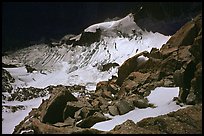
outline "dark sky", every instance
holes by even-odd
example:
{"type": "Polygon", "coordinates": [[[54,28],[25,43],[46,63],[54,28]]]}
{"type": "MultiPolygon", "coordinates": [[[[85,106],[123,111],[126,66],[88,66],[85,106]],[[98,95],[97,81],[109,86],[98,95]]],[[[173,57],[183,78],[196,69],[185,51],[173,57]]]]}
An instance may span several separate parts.
{"type": "Polygon", "coordinates": [[[122,2],[113,3],[99,2],[49,2],[50,3],[44,2],[45,3],[39,2],[7,2],[3,3],[2,14],[3,12],[2,19],[2,30],[3,50],[11,45],[12,49],[14,44],[18,45],[26,41],[34,41],[42,39],[43,37],[47,39],[51,38],[58,39],[67,34],[78,34],[84,29],[92,24],[104,21],[108,17],[112,18],[117,16],[122,17],[126,15],[131,12],[132,8],[138,8],[139,5],[137,3],[129,2],[130,3],[122,2]]]}
{"type": "MultiPolygon", "coordinates": [[[[29,45],[31,41],[39,41],[43,38],[47,40],[52,38],[58,40],[67,34],[77,34],[81,33],[84,29],[93,24],[101,22],[108,18],[121,17],[125,16],[131,12],[135,13],[143,5],[143,15],[141,12],[141,17],[155,16],[156,18],[161,17],[161,19],[168,18],[171,20],[176,17],[180,15],[188,14],[195,11],[193,10],[198,7],[201,8],[201,3],[184,3],[182,2],[178,3],[168,2],[170,3],[161,2],[157,3],[153,2],[146,3],[138,2],[3,2],[2,5],[2,52],[9,50],[18,49],[29,45]]],[[[164,29],[163,26],[157,28],[156,31],[164,29]]],[[[155,23],[156,25],[160,25],[156,22],[155,23]]],[[[143,27],[147,24],[143,24],[144,26],[140,25],[143,27]]],[[[178,22],[176,25],[178,26],[178,22]]]]}

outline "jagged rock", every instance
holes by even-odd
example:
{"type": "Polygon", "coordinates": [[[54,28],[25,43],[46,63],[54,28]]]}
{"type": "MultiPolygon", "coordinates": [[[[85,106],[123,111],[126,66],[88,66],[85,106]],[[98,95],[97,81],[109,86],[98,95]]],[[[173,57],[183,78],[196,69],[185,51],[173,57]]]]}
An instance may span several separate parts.
{"type": "Polygon", "coordinates": [[[179,47],[178,52],[177,56],[178,54],[178,60],[182,62],[186,62],[192,60],[193,60],[192,56],[189,49],[191,48],[191,45],[187,46],[183,46],[179,47]]]}
{"type": "Polygon", "coordinates": [[[158,66],[160,66],[162,62],[162,59],[157,59],[152,57],[148,57],[150,58],[144,63],[142,64],[144,65],[140,66],[142,67],[135,70],[142,73],[149,73],[147,72],[152,73],[156,73],[158,69],[158,66]]]}
{"type": "Polygon", "coordinates": [[[90,117],[84,119],[79,123],[76,125],[77,127],[86,128],[90,128],[91,127],[98,122],[105,121],[109,119],[109,118],[105,116],[101,113],[99,112],[95,112],[92,116],[88,116],[90,117]]]}
{"type": "Polygon", "coordinates": [[[67,117],[71,117],[74,118],[75,112],[82,108],[82,107],[86,107],[88,105],[86,105],[80,101],[70,101],[72,102],[67,102],[67,103],[64,109],[63,114],[63,119],[64,121],[67,117]]]}
{"type": "Polygon", "coordinates": [[[130,105],[132,104],[130,104],[125,100],[120,100],[116,102],[115,105],[116,106],[118,110],[120,115],[121,115],[125,114],[134,109],[135,108],[130,105]]]}
{"type": "Polygon", "coordinates": [[[146,56],[150,53],[146,51],[142,52],[136,55],[131,58],[130,58],[127,60],[119,67],[118,72],[118,77],[116,82],[120,87],[125,79],[126,77],[127,79],[128,75],[136,69],[138,64],[138,60],[137,62],[139,56],[144,55],[142,56],[146,56]]]}
{"type": "Polygon", "coordinates": [[[117,96],[119,97],[117,98],[121,98],[125,96],[126,96],[126,95],[128,92],[130,95],[130,91],[134,92],[134,91],[136,92],[138,87],[145,83],[145,82],[150,75],[149,73],[148,73],[132,72],[125,80],[122,85],[120,90],[119,91],[117,96]]]}
{"type": "Polygon", "coordinates": [[[178,61],[173,55],[171,56],[170,56],[162,61],[161,65],[158,70],[159,74],[159,79],[157,80],[160,80],[166,76],[173,75],[174,72],[181,67],[181,65],[180,61],[178,61]]]}
{"type": "Polygon", "coordinates": [[[97,108],[92,108],[84,107],[82,108],[75,112],[75,113],[74,117],[76,121],[78,121],[82,119],[87,118],[87,117],[92,115],[96,112],[100,110],[97,108]]]}
{"type": "Polygon", "coordinates": [[[96,98],[97,101],[99,101],[99,105],[98,105],[100,109],[104,112],[107,112],[108,110],[108,106],[110,105],[106,99],[100,96],[101,97],[96,98]]]}
{"type": "Polygon", "coordinates": [[[108,108],[110,115],[116,116],[114,115],[119,115],[119,112],[116,106],[108,106],[108,108]]]}
{"type": "Polygon", "coordinates": [[[100,103],[101,102],[99,101],[103,102],[105,101],[101,96],[101,100],[97,99],[91,100],[90,98],[91,105],[89,102],[86,97],[80,97],[79,96],[78,101],[75,101],[67,102],[67,104],[64,109],[63,115],[63,119],[66,119],[67,117],[71,117],[76,119],[76,121],[80,121],[78,120],[86,118],[91,115],[93,115],[97,110],[98,112],[100,107],[103,103],[100,103]],[[94,103],[98,102],[97,104],[94,103]],[[99,106],[99,103],[101,104],[99,106]]]}

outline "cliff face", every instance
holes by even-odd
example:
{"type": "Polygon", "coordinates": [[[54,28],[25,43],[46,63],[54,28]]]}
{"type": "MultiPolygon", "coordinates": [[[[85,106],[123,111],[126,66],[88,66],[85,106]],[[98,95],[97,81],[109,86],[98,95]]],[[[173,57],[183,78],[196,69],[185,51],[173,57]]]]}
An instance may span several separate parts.
{"type": "Polygon", "coordinates": [[[98,83],[95,92],[90,92],[87,96],[85,88],[79,86],[71,87],[58,86],[50,89],[52,93],[51,97],[47,100],[44,101],[38,109],[33,109],[29,114],[15,129],[13,133],[37,133],[41,134],[50,133],[112,133],[165,133],[169,134],[184,133],[188,134],[193,133],[202,133],[202,82],[202,50],[202,14],[199,14],[192,20],[179,29],[160,50],[153,48],[150,53],[144,52],[129,59],[122,64],[118,72],[118,77],[114,77],[108,81],[103,81],[98,83]],[[179,97],[174,99],[179,104],[191,104],[192,106],[164,115],[158,117],[145,119],[139,122],[135,125],[132,121],[127,121],[120,126],[117,126],[109,132],[103,132],[89,128],[96,123],[110,119],[106,117],[105,118],[104,113],[109,113],[112,115],[122,115],[134,109],[134,107],[142,108],[153,107],[144,97],[148,96],[153,89],[160,86],[171,87],[179,86],[179,97]],[[72,91],[83,91],[83,96],[76,97],[71,94],[72,91]],[[141,60],[140,55],[142,55],[148,58],[147,60],[141,60]],[[111,100],[111,104],[108,102],[111,100]]]}

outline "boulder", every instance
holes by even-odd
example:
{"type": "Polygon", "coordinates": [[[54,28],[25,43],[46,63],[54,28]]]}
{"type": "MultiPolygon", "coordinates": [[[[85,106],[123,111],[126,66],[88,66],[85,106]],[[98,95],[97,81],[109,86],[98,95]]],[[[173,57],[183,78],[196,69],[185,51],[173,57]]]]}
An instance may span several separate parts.
{"type": "Polygon", "coordinates": [[[135,108],[130,105],[132,104],[130,104],[125,100],[120,100],[116,102],[115,105],[117,108],[119,112],[119,115],[121,115],[125,114],[134,109],[135,108]]]}
{"type": "Polygon", "coordinates": [[[149,104],[147,99],[139,99],[134,101],[134,106],[140,108],[146,108],[150,105],[149,104]]]}
{"type": "Polygon", "coordinates": [[[108,106],[109,114],[113,116],[118,115],[119,115],[119,112],[116,106],[108,106]]]}
{"type": "Polygon", "coordinates": [[[100,110],[98,108],[94,108],[84,107],[82,108],[76,112],[75,113],[74,118],[78,121],[82,119],[86,118],[92,115],[96,112],[100,110]]]}
{"type": "Polygon", "coordinates": [[[42,110],[41,117],[43,123],[48,123],[53,124],[59,122],[63,122],[64,120],[63,118],[64,110],[66,106],[67,102],[72,101],[77,101],[77,98],[70,93],[66,88],[67,87],[58,87],[60,88],[55,88],[55,89],[46,104],[46,108],[42,110]]]}
{"type": "Polygon", "coordinates": [[[74,118],[75,112],[82,108],[83,107],[87,106],[86,105],[80,101],[70,101],[72,102],[67,102],[67,103],[64,109],[63,114],[63,119],[64,121],[67,117],[71,117],[74,118]]]}

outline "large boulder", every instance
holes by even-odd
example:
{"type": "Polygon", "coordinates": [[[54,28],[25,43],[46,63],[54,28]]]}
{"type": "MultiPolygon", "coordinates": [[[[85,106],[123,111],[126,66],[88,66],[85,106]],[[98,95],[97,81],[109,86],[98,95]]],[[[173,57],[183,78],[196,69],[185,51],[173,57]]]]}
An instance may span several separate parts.
{"type": "Polygon", "coordinates": [[[58,87],[60,88],[55,88],[55,92],[53,96],[52,94],[51,97],[47,102],[46,107],[41,113],[41,118],[43,123],[48,123],[53,124],[59,122],[63,122],[64,120],[63,118],[64,110],[66,106],[67,102],[72,101],[77,101],[77,99],[70,91],[65,88],[67,87],[58,87]]]}
{"type": "Polygon", "coordinates": [[[121,115],[125,114],[134,109],[134,107],[129,103],[125,100],[120,100],[115,102],[115,106],[116,106],[119,112],[119,115],[121,115]]]}
{"type": "Polygon", "coordinates": [[[118,115],[119,115],[119,112],[116,106],[112,105],[114,106],[108,106],[109,114],[113,116],[118,115]]]}

